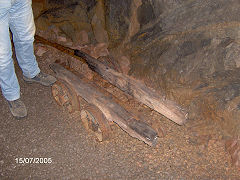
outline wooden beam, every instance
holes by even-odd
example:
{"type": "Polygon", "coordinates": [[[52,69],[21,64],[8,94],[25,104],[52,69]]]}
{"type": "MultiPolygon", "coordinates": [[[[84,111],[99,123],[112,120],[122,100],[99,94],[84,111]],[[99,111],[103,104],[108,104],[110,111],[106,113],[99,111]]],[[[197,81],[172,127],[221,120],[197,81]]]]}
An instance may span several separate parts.
{"type": "Polygon", "coordinates": [[[103,63],[92,57],[82,51],[78,50],[75,50],[74,53],[75,55],[84,59],[88,65],[90,69],[91,69],[96,72],[109,82],[114,85],[121,89],[121,90],[134,97],[140,102],[141,102],[156,111],[160,113],[169,119],[180,125],[184,124],[186,122],[188,114],[186,111],[174,102],[166,99],[166,98],[159,95],[152,89],[146,86],[141,82],[138,81],[127,75],[118,72],[111,68],[107,66],[103,63]]]}
{"type": "Polygon", "coordinates": [[[105,63],[98,60],[90,56],[82,51],[69,48],[63,46],[59,44],[53,43],[41,37],[36,35],[34,39],[40,42],[51,46],[56,48],[61,51],[73,56],[81,58],[76,58],[84,63],[87,63],[90,68],[112,84],[116,86],[126,93],[132,96],[138,100],[152,109],[158,112],[174,122],[180,125],[184,124],[188,117],[188,113],[184,109],[174,102],[169,100],[155,92],[154,90],[148,87],[141,82],[138,81],[127,75],[121,73],[114,69],[110,67],[105,63]]]}
{"type": "Polygon", "coordinates": [[[136,119],[133,114],[129,112],[120,105],[116,103],[109,93],[103,93],[105,90],[101,88],[94,83],[83,79],[69,71],[63,67],[55,63],[51,65],[51,69],[56,73],[57,78],[64,81],[74,89],[76,93],[89,103],[95,105],[104,115],[109,122],[115,122],[125,131],[131,136],[143,141],[147,144],[151,146],[155,146],[157,139],[157,134],[154,129],[147,124],[136,119]]]}

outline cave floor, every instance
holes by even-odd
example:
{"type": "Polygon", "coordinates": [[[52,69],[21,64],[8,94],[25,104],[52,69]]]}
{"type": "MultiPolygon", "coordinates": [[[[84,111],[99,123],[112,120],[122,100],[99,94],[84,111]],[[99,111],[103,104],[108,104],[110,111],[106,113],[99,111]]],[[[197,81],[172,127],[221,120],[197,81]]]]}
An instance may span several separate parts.
{"type": "MultiPolygon", "coordinates": [[[[58,106],[51,94],[51,88],[42,86],[37,84],[27,84],[23,81],[20,69],[16,65],[16,70],[21,88],[22,98],[26,105],[28,110],[28,117],[21,120],[17,120],[12,117],[5,101],[2,95],[0,97],[0,109],[1,113],[0,120],[0,179],[23,179],[27,178],[36,179],[240,179],[239,171],[231,166],[231,159],[228,153],[225,151],[224,142],[218,133],[216,129],[212,129],[214,136],[196,136],[191,129],[195,122],[193,120],[188,122],[183,126],[178,126],[157,113],[139,104],[135,103],[135,108],[151,120],[159,123],[165,135],[159,138],[157,145],[153,148],[136,139],[131,137],[116,125],[112,127],[113,131],[112,138],[108,141],[100,143],[95,140],[94,136],[90,134],[84,129],[78,112],[70,114],[59,106],[58,106]],[[51,163],[19,163],[20,158],[51,158],[51,163]]],[[[42,56],[37,58],[41,69],[46,72],[52,73],[48,66],[50,61],[54,59],[65,58],[61,53],[56,53],[51,48],[42,56]]]]}

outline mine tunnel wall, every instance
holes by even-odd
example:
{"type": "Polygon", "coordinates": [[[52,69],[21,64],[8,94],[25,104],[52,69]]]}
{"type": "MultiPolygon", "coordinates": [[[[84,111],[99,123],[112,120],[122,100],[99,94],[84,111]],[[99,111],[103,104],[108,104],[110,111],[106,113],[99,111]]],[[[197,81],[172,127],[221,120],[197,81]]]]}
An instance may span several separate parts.
{"type": "Polygon", "coordinates": [[[46,23],[46,19],[53,22],[69,37],[74,41],[78,41],[77,33],[83,30],[87,31],[91,42],[94,43],[106,43],[113,59],[121,66],[123,72],[137,79],[144,81],[147,85],[164,94],[167,98],[175,101],[180,104],[189,111],[190,119],[209,121],[213,122],[222,127],[223,131],[226,135],[236,136],[240,135],[240,55],[240,46],[239,42],[240,32],[240,14],[239,12],[240,4],[238,0],[164,0],[81,0],[61,1],[47,0],[46,3],[47,8],[62,7],[67,7],[58,11],[49,12],[36,21],[37,26],[44,29],[43,24],[46,23]]]}

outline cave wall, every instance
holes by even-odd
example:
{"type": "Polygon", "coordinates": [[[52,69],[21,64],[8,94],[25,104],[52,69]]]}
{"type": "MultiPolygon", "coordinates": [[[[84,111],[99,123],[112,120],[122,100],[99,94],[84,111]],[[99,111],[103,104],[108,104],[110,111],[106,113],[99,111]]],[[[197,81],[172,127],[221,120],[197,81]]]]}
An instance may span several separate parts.
{"type": "Polygon", "coordinates": [[[168,98],[172,99],[185,106],[190,112],[190,118],[207,119],[221,125],[225,133],[236,136],[240,136],[240,120],[239,116],[240,104],[240,47],[239,43],[240,27],[240,15],[239,11],[240,5],[239,1],[235,0],[206,0],[192,1],[188,0],[182,1],[166,1],[162,0],[154,1],[148,0],[122,1],[120,6],[112,0],[107,0],[108,7],[107,26],[113,50],[119,48],[122,50],[112,52],[122,52],[130,58],[130,70],[128,74],[138,79],[144,80],[146,84],[162,92],[165,92],[168,98]],[[132,7],[126,9],[120,7],[132,7]]]}
{"type": "Polygon", "coordinates": [[[239,42],[240,32],[240,15],[239,11],[240,5],[239,0],[126,0],[76,0],[62,1],[47,0],[47,7],[41,11],[37,11],[36,17],[37,33],[48,32],[44,34],[55,40],[54,29],[58,28],[58,34],[65,37],[71,41],[70,46],[75,47],[79,45],[102,43],[106,44],[111,55],[120,66],[123,72],[137,79],[143,80],[147,85],[165,94],[167,98],[175,101],[185,107],[189,112],[190,120],[200,121],[213,122],[222,127],[224,134],[238,137],[240,134],[240,46],[239,42]],[[83,42],[83,32],[86,32],[89,40],[83,42]]]}
{"type": "Polygon", "coordinates": [[[116,0],[105,0],[106,14],[106,29],[108,30],[110,39],[112,40],[113,47],[117,46],[128,36],[132,36],[141,30],[143,30],[149,23],[156,21],[160,17],[163,12],[166,12],[184,3],[187,0],[168,0],[170,1],[162,0],[125,0],[120,2],[116,0]],[[132,33],[127,33],[130,31],[132,33]]]}

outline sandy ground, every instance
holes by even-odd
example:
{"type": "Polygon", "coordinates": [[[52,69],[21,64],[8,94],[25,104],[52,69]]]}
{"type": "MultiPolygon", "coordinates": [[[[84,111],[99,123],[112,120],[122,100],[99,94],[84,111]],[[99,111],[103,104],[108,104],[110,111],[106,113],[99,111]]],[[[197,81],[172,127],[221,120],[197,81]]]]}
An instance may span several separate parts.
{"type": "MultiPolygon", "coordinates": [[[[26,84],[22,79],[21,69],[16,65],[16,70],[21,88],[22,98],[26,105],[28,110],[28,117],[21,120],[16,120],[11,115],[6,102],[1,94],[0,99],[0,179],[111,179],[220,179],[240,179],[239,171],[231,166],[231,160],[229,155],[225,151],[223,138],[218,134],[218,130],[213,127],[212,131],[214,135],[210,137],[196,136],[191,129],[197,123],[192,120],[183,126],[178,126],[157,113],[137,104],[135,108],[142,113],[148,118],[156,122],[157,121],[164,131],[165,136],[158,139],[156,147],[152,148],[140,141],[131,137],[117,126],[113,126],[112,138],[108,141],[100,143],[95,140],[94,136],[90,134],[84,129],[78,112],[70,115],[69,113],[57,105],[51,94],[51,88],[42,86],[37,84],[26,84]],[[27,163],[26,158],[51,158],[50,163],[27,163]],[[25,158],[25,164],[20,162],[20,158],[25,158]]],[[[54,52],[51,49],[41,57],[37,57],[41,69],[46,72],[52,73],[48,67],[50,59],[65,58],[61,54],[54,52]]]]}

